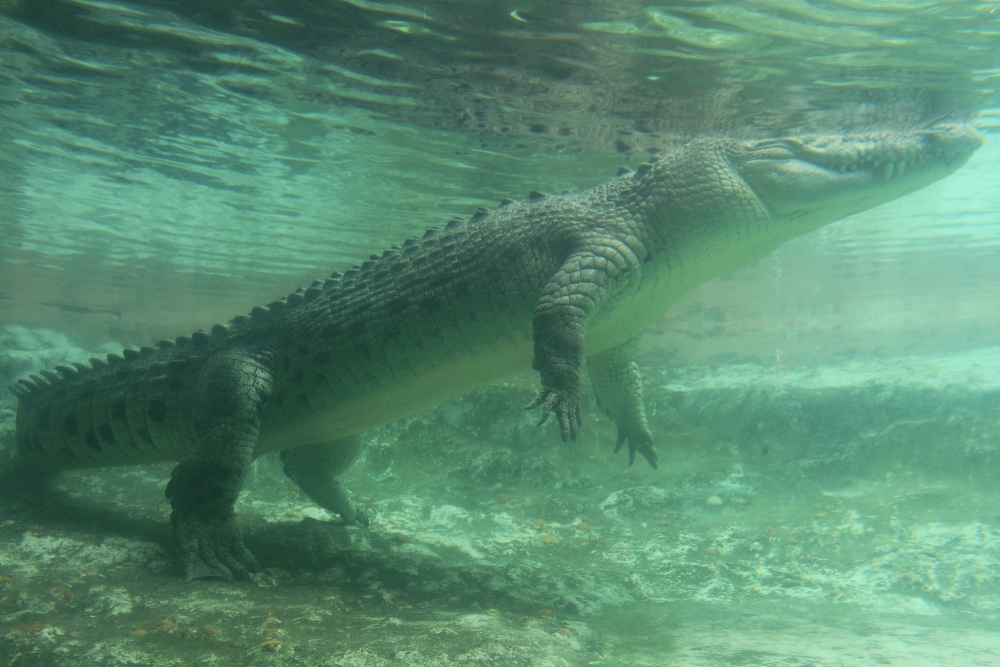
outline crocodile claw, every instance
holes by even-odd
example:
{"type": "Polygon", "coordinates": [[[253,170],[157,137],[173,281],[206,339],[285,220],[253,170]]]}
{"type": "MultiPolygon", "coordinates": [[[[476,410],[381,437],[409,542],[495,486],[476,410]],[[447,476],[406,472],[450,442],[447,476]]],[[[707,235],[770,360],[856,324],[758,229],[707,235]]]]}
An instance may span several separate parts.
{"type": "Polygon", "coordinates": [[[618,427],[618,436],[614,452],[616,454],[620,451],[626,440],[629,442],[629,467],[634,463],[636,452],[640,453],[654,470],[657,469],[657,464],[658,456],[652,444],[652,436],[648,428],[643,427],[631,428],[626,428],[618,427]]]}
{"type": "Polygon", "coordinates": [[[525,406],[525,410],[532,410],[540,406],[542,407],[542,413],[536,425],[540,426],[546,422],[550,415],[554,412],[559,420],[562,441],[571,440],[575,442],[582,419],[580,404],[565,392],[545,389],[539,391],[531,402],[525,406]]]}
{"type": "Polygon", "coordinates": [[[186,583],[199,579],[221,579],[231,583],[236,579],[252,580],[252,573],[261,569],[257,560],[243,544],[241,532],[235,514],[219,517],[191,514],[182,517],[175,511],[171,518],[175,535],[179,543],[184,567],[186,583]]]}

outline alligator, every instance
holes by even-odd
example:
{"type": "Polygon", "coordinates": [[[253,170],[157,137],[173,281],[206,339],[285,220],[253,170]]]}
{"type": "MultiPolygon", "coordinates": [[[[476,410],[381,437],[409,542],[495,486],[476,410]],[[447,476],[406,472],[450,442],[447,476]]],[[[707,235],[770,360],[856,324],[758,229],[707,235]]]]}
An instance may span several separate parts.
{"type": "Polygon", "coordinates": [[[641,334],[683,294],[705,281],[763,257],[784,242],[836,220],[912,192],[956,171],[982,143],[979,135],[965,124],[938,124],[907,131],[753,139],[697,137],[594,188],[578,194],[546,195],[539,192],[427,231],[356,266],[211,329],[81,364],[62,366],[19,381],[15,439],[17,452],[31,467],[49,470],[176,461],[165,490],[186,579],[249,579],[261,566],[245,546],[233,506],[254,457],[280,449],[285,472],[314,502],[340,516],[344,524],[369,524],[337,477],[358,455],[364,432],[530,366],[539,373],[541,388],[525,409],[541,408],[539,425],[554,414],[563,441],[576,439],[581,423],[581,373],[585,362],[598,405],[617,425],[616,453],[627,441],[630,465],[638,452],[655,468],[658,461],[644,411],[640,371],[633,359],[641,334]]]}

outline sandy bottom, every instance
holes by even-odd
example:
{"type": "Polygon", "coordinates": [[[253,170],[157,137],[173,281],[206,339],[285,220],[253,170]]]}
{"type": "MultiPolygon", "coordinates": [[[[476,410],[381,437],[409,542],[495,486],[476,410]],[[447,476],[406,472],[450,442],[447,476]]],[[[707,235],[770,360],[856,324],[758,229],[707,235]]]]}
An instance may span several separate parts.
{"type": "MultiPolygon", "coordinates": [[[[786,369],[745,365],[676,368],[647,374],[647,404],[660,455],[658,472],[609,454],[614,428],[589,405],[580,442],[566,446],[519,408],[531,394],[532,378],[496,385],[371,434],[367,452],[344,479],[376,518],[368,530],[345,526],[307,500],[281,473],[275,455],[257,461],[237,507],[248,546],[266,567],[252,582],[181,582],[163,491],[169,465],[63,473],[46,488],[23,484],[0,455],[7,476],[0,492],[0,666],[291,665],[361,667],[389,665],[773,665],[785,667],[868,665],[1000,666],[1000,491],[994,479],[1000,456],[1000,385],[994,349],[979,354],[786,369]]],[[[10,448],[10,404],[0,408],[2,444],[10,448]]]]}

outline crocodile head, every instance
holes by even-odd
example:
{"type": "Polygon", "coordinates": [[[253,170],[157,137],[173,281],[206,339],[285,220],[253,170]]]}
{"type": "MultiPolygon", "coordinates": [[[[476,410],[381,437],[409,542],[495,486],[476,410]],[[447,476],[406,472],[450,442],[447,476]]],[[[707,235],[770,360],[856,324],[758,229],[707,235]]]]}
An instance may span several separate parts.
{"type": "Polygon", "coordinates": [[[910,132],[886,132],[868,135],[820,136],[774,139],[731,144],[728,162],[766,208],[770,218],[786,229],[773,229],[779,236],[795,236],[846,216],[878,205],[919,189],[952,173],[965,163],[982,142],[978,133],[966,125],[941,125],[910,132]]]}

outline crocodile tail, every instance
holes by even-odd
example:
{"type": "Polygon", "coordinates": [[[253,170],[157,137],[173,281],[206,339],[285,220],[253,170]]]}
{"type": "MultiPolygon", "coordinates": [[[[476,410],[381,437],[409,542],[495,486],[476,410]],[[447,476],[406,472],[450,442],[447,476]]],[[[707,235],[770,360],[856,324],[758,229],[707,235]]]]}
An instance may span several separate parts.
{"type": "Polygon", "coordinates": [[[184,436],[170,419],[176,411],[170,392],[173,387],[185,388],[195,357],[169,352],[176,344],[163,342],[158,349],[124,350],[122,355],[108,354],[107,360],[91,359],[89,364],[74,364],[75,368],[57,367],[59,374],[43,371],[19,382],[13,391],[18,397],[14,445],[20,457],[34,467],[46,469],[85,468],[176,460],[181,454],[177,449],[184,436]]]}

